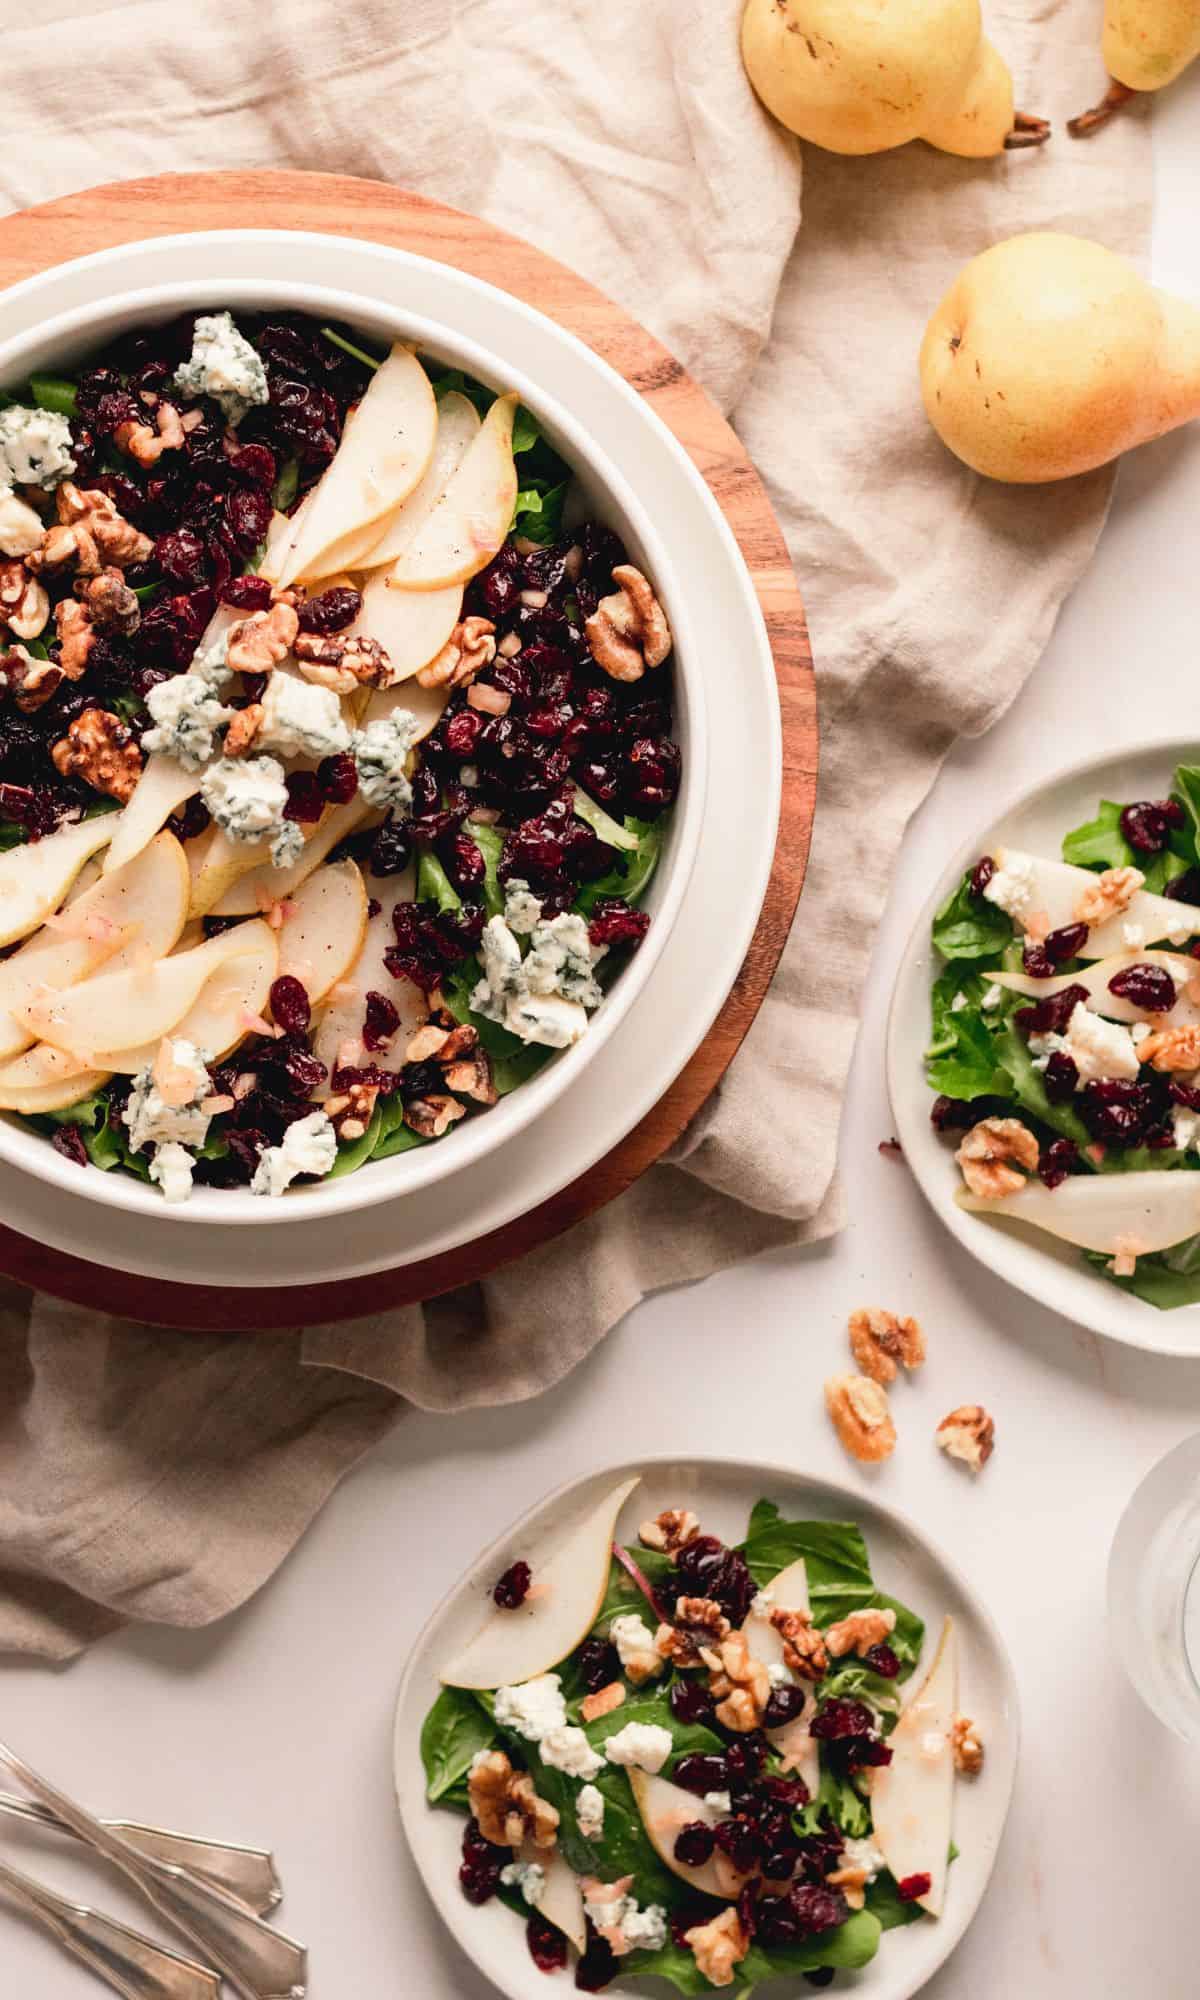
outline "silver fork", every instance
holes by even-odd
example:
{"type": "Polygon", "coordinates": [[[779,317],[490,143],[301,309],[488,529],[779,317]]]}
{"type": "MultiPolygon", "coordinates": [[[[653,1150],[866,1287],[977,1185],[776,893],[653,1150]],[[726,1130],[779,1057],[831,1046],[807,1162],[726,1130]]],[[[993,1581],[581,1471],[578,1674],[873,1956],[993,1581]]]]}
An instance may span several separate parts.
{"type": "Polygon", "coordinates": [[[235,1898],[177,1864],[158,1860],[140,1851],[46,1781],[1,1743],[0,1761],[25,1788],[84,1841],[126,1874],[154,1909],[218,1969],[245,2000],[304,2000],[307,1990],[307,1954],[304,1947],[262,1922],[235,1898]]]}
{"type": "MultiPolygon", "coordinates": [[[[271,1853],[245,1846],[205,1841],[183,1834],[130,1822],[105,1819],[100,1822],[107,1831],[117,1834],[142,1853],[158,1860],[174,1863],[215,1884],[258,1916],[268,1916],[282,1901],[282,1889],[271,1853]]],[[[0,1813],[17,1817],[77,1839],[74,1830],[44,1805],[0,1791],[0,1813]]]]}
{"type": "Polygon", "coordinates": [[[220,1980],[213,1971],[154,1943],[115,1920],[54,1894],[47,1888],[0,1861],[0,1885],[23,1910],[42,1924],[70,1954],[98,1975],[127,2000],[219,2000],[220,1980]]]}

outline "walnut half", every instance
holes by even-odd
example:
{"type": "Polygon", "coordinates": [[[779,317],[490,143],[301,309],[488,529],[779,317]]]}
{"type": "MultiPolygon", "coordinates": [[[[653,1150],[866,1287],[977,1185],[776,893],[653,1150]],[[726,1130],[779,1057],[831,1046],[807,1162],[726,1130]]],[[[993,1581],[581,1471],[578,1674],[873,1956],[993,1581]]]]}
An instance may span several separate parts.
{"type": "Polygon", "coordinates": [[[537,1795],[529,1774],[516,1772],[505,1752],[495,1751],[480,1754],[468,1775],[468,1795],[471,1809],[484,1838],[497,1846],[520,1848],[528,1837],[539,1850],[555,1847],[560,1814],[537,1795]]]}
{"type": "Polygon", "coordinates": [[[646,1548],[673,1555],[697,1538],[701,1526],[696,1515],[688,1510],[667,1509],[653,1519],[642,1522],[639,1528],[639,1539],[646,1548]]]}
{"type": "Polygon", "coordinates": [[[923,1364],[926,1355],[924,1339],[918,1322],[910,1317],[902,1319],[880,1308],[862,1308],[851,1314],[848,1325],[849,1341],[854,1360],[861,1373],[886,1387],[895,1380],[899,1364],[909,1371],[923,1364]]]}
{"type": "Polygon", "coordinates": [[[614,679],[628,683],[642,678],[646,668],[659,666],[671,650],[672,638],[669,624],[646,576],[632,564],[616,565],[612,573],[619,590],[600,601],[594,613],[586,619],[584,629],[589,650],[599,666],[614,679]]]}
{"type": "Polygon", "coordinates": [[[141,774],[142,754],[129,729],[116,715],[95,707],[85,709],[69,726],[65,737],[54,744],[51,750],[52,761],[63,776],[79,778],[96,790],[125,803],[131,796],[141,774]]]}
{"type": "Polygon", "coordinates": [[[750,1947],[749,1935],[742,1925],[736,1908],[727,1908],[709,1922],[686,1931],[685,1942],[694,1954],[697,1968],[712,1986],[720,1988],[733,1984],[736,1966],[746,1957],[750,1947]]]}
{"type": "Polygon", "coordinates": [[[863,1375],[835,1375],[825,1382],[826,1407],[840,1442],[849,1453],[862,1463],[880,1462],[891,1455],[896,1446],[896,1431],[890,1413],[886,1392],[878,1383],[863,1375]]]}
{"type": "Polygon", "coordinates": [[[449,639],[434,659],[416,673],[418,684],[428,688],[443,686],[455,688],[469,685],[478,673],[491,664],[496,655],[495,627],[492,621],[480,615],[471,615],[457,623],[449,639]]]}
{"type": "Polygon", "coordinates": [[[967,1464],[973,1472],[978,1472],[991,1456],[994,1449],[995,1428],[993,1419],[981,1405],[958,1407],[942,1420],[935,1434],[936,1443],[946,1454],[967,1464]]]}

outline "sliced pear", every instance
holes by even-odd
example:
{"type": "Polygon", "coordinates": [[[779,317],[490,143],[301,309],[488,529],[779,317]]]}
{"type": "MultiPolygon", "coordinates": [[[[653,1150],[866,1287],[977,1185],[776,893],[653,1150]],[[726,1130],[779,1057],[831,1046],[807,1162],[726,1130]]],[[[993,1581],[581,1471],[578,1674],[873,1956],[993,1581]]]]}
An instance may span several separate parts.
{"type": "Polygon", "coordinates": [[[304,521],[311,508],[316,488],[309,492],[291,514],[283,514],[277,510],[273,513],[258,573],[270,581],[277,582],[284,564],[293,548],[297,545],[304,521]]]}
{"type": "Polygon", "coordinates": [[[351,858],[316,870],[289,901],[279,933],[279,976],[291,975],[299,979],[313,1004],[319,1002],[334,985],[345,978],[360,953],[367,928],[367,895],[361,870],[351,858]]]}
{"type": "Polygon", "coordinates": [[[387,519],[380,532],[370,530],[357,566],[370,569],[390,568],[409,545],[418,529],[422,526],[462,462],[481,427],[481,419],[473,403],[459,392],[451,392],[439,400],[437,433],[432,458],[421,481],[387,519]]]}
{"type": "Polygon", "coordinates": [[[222,916],[255,914],[269,907],[271,903],[290,898],[346,836],[374,815],[359,796],[326,813],[313,832],[300,856],[287,868],[279,870],[269,863],[257,867],[228,888],[211,909],[211,914],[222,916]]]}
{"type": "MultiPolygon", "coordinates": [[[[225,962],[209,975],[192,1007],[171,1029],[172,1038],[186,1039],[216,1062],[223,1060],[252,1030],[250,1022],[263,1019],[278,966],[277,936],[266,923],[253,922],[232,933],[245,941],[245,949],[225,962]]],[[[161,1041],[151,1041],[119,1051],[105,1053],[106,1066],[115,1073],[132,1074],[153,1064],[161,1041]]]]}
{"type": "Polygon", "coordinates": [[[1073,1175],[1053,1190],[1032,1179],[1016,1194],[995,1199],[982,1199],[963,1187],[955,1194],[957,1205],[974,1213],[1004,1216],[1047,1232],[1082,1249],[1116,1255],[1123,1248],[1138,1256],[1166,1249],[1200,1232],[1200,1174],[1182,1170],[1073,1175]]]}
{"type": "Polygon", "coordinates": [[[534,1864],[543,1869],[545,1877],[541,1892],[532,1906],[547,1921],[561,1931],[581,1954],[586,1948],[587,1934],[582,1891],[579,1880],[558,1850],[548,1851],[527,1843],[516,1853],[518,1863],[534,1864]]]}
{"type": "MultiPolygon", "coordinates": [[[[803,1715],[767,1734],[772,1746],[782,1759],[785,1773],[799,1775],[814,1798],[820,1783],[819,1748],[810,1731],[810,1715],[807,1709],[803,1715]]],[[[769,1586],[773,1609],[811,1613],[806,1561],[801,1557],[780,1573],[769,1586]]],[[[785,1664],[783,1638],[769,1619],[752,1610],[742,1630],[752,1654],[768,1667],[785,1664]]]]}
{"type": "Polygon", "coordinates": [[[174,1029],[190,1010],[209,976],[228,959],[247,952],[258,941],[247,934],[255,928],[250,924],[218,935],[195,949],[148,965],[111,973],[107,971],[64,993],[44,993],[24,1010],[24,1018],[39,1037],[76,1055],[81,1062],[102,1067],[108,1052],[157,1041],[174,1029]]]}
{"type": "MultiPolygon", "coordinates": [[[[1124,935],[1125,925],[1139,925],[1149,946],[1162,941],[1181,943],[1193,935],[1200,935],[1200,908],[1141,890],[1118,915],[1092,928],[1078,956],[1091,960],[1117,955],[1128,949],[1124,935]]],[[[1000,868],[1028,863],[1030,870],[1030,894],[1026,912],[1044,920],[1049,931],[1073,924],[1080,896],[1098,881],[1095,872],[1012,848],[996,848],[993,857],[1000,868]]]]}
{"type": "Polygon", "coordinates": [[[635,1477],[613,1490],[572,1531],[553,1556],[537,1565],[536,1588],[519,1610],[495,1610],[472,1641],[440,1674],[444,1685],[487,1690],[528,1680],[556,1667],[590,1632],[603,1602],[610,1571],[612,1539],[618,1515],[629,1496],[641,1482],[635,1477]]]}
{"type": "Polygon", "coordinates": [[[109,1071],[88,1069],[67,1053],[41,1042],[0,1069],[0,1109],[13,1110],[32,1116],[66,1108],[89,1096],[108,1080],[109,1071]]]}
{"type": "Polygon", "coordinates": [[[687,1791],[661,1776],[648,1774],[636,1767],[629,1767],[627,1774],[646,1834],[658,1857],[671,1872],[699,1893],[728,1901],[736,1896],[740,1881],[731,1889],[722,1884],[730,1879],[725,1869],[720,1869],[715,1855],[702,1865],[692,1866],[679,1861],[673,1853],[678,1834],[686,1824],[699,1822],[714,1828],[727,1815],[696,1794],[687,1791]]]}
{"type": "Polygon", "coordinates": [[[1001,972],[987,975],[1002,988],[1037,999],[1051,997],[1073,985],[1085,987],[1090,997],[1092,1010],[1105,1018],[1126,1023],[1148,1020],[1156,1027],[1188,1025],[1200,1022],[1200,963],[1186,954],[1151,950],[1128,951],[1097,961],[1075,972],[1040,980],[1023,974],[1001,972]],[[1135,964],[1158,965],[1170,974],[1176,986],[1177,999],[1171,1008],[1151,1015],[1127,998],[1110,992],[1110,982],[1117,974],[1135,964]]]}
{"type": "Polygon", "coordinates": [[[165,831],[119,872],[99,877],[84,893],[69,900],[67,909],[0,965],[0,1060],[16,1055],[34,1039],[19,1014],[43,988],[65,989],[85,980],[107,962],[110,972],[145,956],[159,957],[170,951],[180,933],[186,915],[189,880],[184,850],[174,836],[165,831]]]}
{"type": "Polygon", "coordinates": [[[375,692],[364,713],[364,721],[368,722],[391,713],[398,708],[406,709],[414,716],[417,726],[415,741],[419,742],[435,728],[447,704],[450,691],[445,687],[426,688],[413,679],[405,683],[375,692]]]}
{"type": "Polygon", "coordinates": [[[951,1846],[955,1771],[951,1735],[958,1708],[958,1641],[954,1622],[947,1616],[935,1659],[919,1691],[906,1707],[889,1740],[892,1762],[871,1772],[871,1802],[875,1841],[897,1883],[922,1873],[930,1876],[930,1891],[916,1900],[930,1916],[942,1914],[951,1846]]]}
{"type": "Polygon", "coordinates": [[[518,401],[515,393],[497,397],[454,476],[390,573],[391,586],[407,590],[434,590],[455,582],[465,582],[490,562],[504,542],[512,519],[517,493],[517,475],[512,450],[513,423],[518,401]]]}
{"type": "Polygon", "coordinates": [[[450,637],[461,615],[464,587],[460,582],[423,592],[391,588],[391,573],[380,570],[374,574],[364,589],[362,609],[354,629],[377,641],[386,650],[397,680],[406,680],[435,658],[450,637]]]}
{"type": "MultiPolygon", "coordinates": [[[[368,920],[358,956],[331,992],[316,1027],[312,1049],[331,1077],[341,1048],[362,1036],[367,992],[374,990],[390,998],[400,1014],[400,1024],[387,1048],[370,1051],[371,1064],[393,1072],[403,1066],[407,1044],[429,1012],[429,1001],[410,980],[394,978],[387,968],[384,955],[396,942],[391,912],[399,904],[412,901],[415,894],[415,865],[411,864],[397,876],[383,877],[366,876],[364,885],[367,897],[380,903],[377,913],[368,920]]],[[[329,1096],[331,1085],[327,1082],[316,1095],[329,1096]]]]}
{"type": "Polygon", "coordinates": [[[0,946],[27,936],[60,907],[80,870],[92,855],[110,842],[116,822],[116,814],[106,814],[65,826],[35,842],[25,843],[0,854],[0,946]]]}
{"type": "Polygon", "coordinates": [[[372,523],[385,518],[418,485],[432,457],[437,429],[437,408],[430,381],[411,348],[397,344],[372,378],[362,398],[347,419],[336,455],[319,483],[298,534],[289,544],[280,567],[279,582],[284,587],[299,578],[316,577],[346,566],[338,549],[372,523]]]}

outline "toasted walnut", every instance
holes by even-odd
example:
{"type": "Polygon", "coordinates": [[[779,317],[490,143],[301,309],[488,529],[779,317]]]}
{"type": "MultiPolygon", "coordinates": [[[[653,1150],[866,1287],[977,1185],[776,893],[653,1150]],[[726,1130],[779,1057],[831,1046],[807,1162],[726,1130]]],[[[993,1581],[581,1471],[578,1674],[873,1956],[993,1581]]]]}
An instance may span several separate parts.
{"type": "Polygon", "coordinates": [[[11,491],[0,492],[0,555],[24,558],[40,547],[45,539],[46,529],[40,514],[24,500],[11,491]]]}
{"type": "Polygon", "coordinates": [[[130,636],[138,630],[141,618],[140,605],[136,593],[127,584],[121,571],[110,565],[82,584],[78,592],[89,611],[96,631],[108,635],[130,636]]]}
{"type": "Polygon", "coordinates": [[[856,1911],[865,1908],[865,1892],[871,1878],[868,1870],[863,1865],[845,1864],[824,1877],[826,1886],[840,1890],[849,1908],[856,1911]]]}
{"type": "Polygon", "coordinates": [[[0,630],[6,630],[19,640],[31,640],[37,638],[45,628],[50,616],[49,598],[44,588],[30,573],[25,563],[16,558],[0,562],[0,630]]]}
{"type": "Polygon", "coordinates": [[[697,1515],[687,1510],[669,1509],[663,1511],[654,1519],[643,1522],[639,1529],[639,1539],[644,1547],[673,1555],[696,1539],[701,1528],[697,1515]]]}
{"type": "Polygon", "coordinates": [[[154,423],[129,420],[117,426],[113,434],[114,445],[144,468],[155,464],[165,451],[182,447],[185,441],[185,432],[180,413],[174,405],[162,400],[154,413],[154,423]]]}
{"type": "Polygon", "coordinates": [[[54,744],[51,750],[52,761],[62,776],[79,778],[96,790],[125,803],[132,794],[142,770],[142,754],[129,729],[116,715],[102,709],[88,707],[69,725],[66,736],[54,744]]]}
{"type": "Polygon", "coordinates": [[[73,564],[82,575],[96,575],[108,564],[121,569],[147,560],[153,549],[153,540],[124,519],[109,496],[100,490],[83,490],[66,480],[56,490],[57,525],[51,527],[42,546],[27,559],[30,568],[40,573],[73,564]]]}
{"type": "Polygon", "coordinates": [[[736,1908],[730,1906],[709,1921],[686,1932],[685,1941],[694,1954],[698,1971],[715,1987],[726,1987],[733,1983],[736,1966],[747,1956],[750,1945],[749,1934],[743,1926],[736,1908]]]}
{"type": "Polygon", "coordinates": [[[583,1721],[587,1723],[611,1713],[625,1703],[625,1690],[621,1681],[614,1681],[603,1688],[586,1696],[580,1704],[580,1710],[583,1721]]]}
{"type": "Polygon", "coordinates": [[[1025,1176],[1037,1168],[1040,1148],[1034,1134],[1018,1120],[1010,1118],[986,1118],[975,1125],[965,1136],[955,1155],[968,1188],[980,1198],[995,1199],[1017,1193],[1025,1184],[1025,1176]]]}
{"type": "Polygon", "coordinates": [[[745,1637],[740,1633],[732,1633],[722,1640],[718,1650],[721,1667],[710,1674],[709,1689],[717,1701],[716,1719],[724,1727],[736,1733],[746,1733],[759,1727],[771,1693],[770,1677],[766,1666],[751,1654],[745,1637]]]}
{"type": "Polygon", "coordinates": [[[483,1837],[494,1845],[518,1848],[529,1838],[540,1850],[555,1847],[560,1814],[537,1795],[529,1775],[515,1772],[505,1752],[493,1751],[479,1756],[468,1775],[468,1800],[483,1837]]]}
{"type": "Polygon", "coordinates": [[[443,686],[454,688],[470,685],[476,674],[492,663],[496,655],[495,625],[484,616],[470,615],[456,625],[449,639],[432,661],[418,671],[416,678],[419,684],[428,688],[443,686]]]}
{"type": "Polygon", "coordinates": [[[863,1308],[851,1314],[848,1325],[849,1339],[853,1357],[861,1373],[886,1387],[895,1380],[899,1364],[909,1371],[920,1366],[926,1358],[924,1338],[918,1322],[911,1317],[900,1319],[894,1314],[878,1308],[863,1308]]]}
{"type": "Polygon", "coordinates": [[[854,1612],[826,1628],[823,1636],[830,1656],[837,1659],[851,1653],[863,1657],[873,1647],[884,1643],[894,1630],[897,1616],[892,1609],[870,1608],[854,1612]]]}
{"type": "Polygon", "coordinates": [[[236,712],[226,731],[223,743],[223,756],[235,758],[245,754],[257,739],[260,731],[265,710],[262,702],[251,702],[243,709],[236,712]]]}
{"type": "Polygon", "coordinates": [[[440,1137],[456,1122],[465,1116],[465,1107],[449,1095],[432,1094],[409,1102],[405,1108],[404,1118],[407,1125],[421,1137],[429,1139],[440,1137]]]}
{"type": "Polygon", "coordinates": [[[33,658],[22,644],[0,651],[0,675],[6,687],[15,692],[16,706],[24,712],[32,712],[44,705],[62,683],[64,676],[61,666],[52,660],[33,658]]]}
{"type": "Polygon", "coordinates": [[[976,1724],[967,1716],[957,1715],[951,1727],[951,1742],[956,1770],[964,1775],[975,1776],[981,1771],[984,1759],[984,1746],[976,1724]]]}
{"type": "Polygon", "coordinates": [[[896,1432],[890,1414],[886,1392],[878,1383],[863,1375],[837,1375],[829,1378],[825,1384],[825,1398],[827,1410],[842,1445],[854,1457],[864,1463],[878,1462],[890,1456],[896,1445],[896,1432]]]}
{"type": "Polygon", "coordinates": [[[340,1142],[348,1142],[360,1139],[364,1136],[373,1116],[379,1093],[378,1086],[357,1082],[347,1090],[330,1097],[324,1106],[340,1142]]]}
{"type": "Polygon", "coordinates": [[[829,1657],[825,1639],[807,1611],[772,1608],[769,1615],[771,1624],[783,1640],[785,1665],[798,1677],[813,1682],[819,1681],[828,1670],[829,1657]]]}
{"type": "Polygon", "coordinates": [[[471,1025],[457,1023],[451,1015],[437,1009],[410,1040],[405,1053],[406,1063],[434,1062],[440,1070],[446,1089],[455,1096],[489,1107],[498,1100],[490,1058],[480,1043],[477,1030],[471,1025]]]}
{"type": "Polygon", "coordinates": [[[1144,884],[1145,875],[1135,867],[1123,866],[1104,870],[1081,892],[1073,911],[1074,921],[1098,926],[1124,911],[1144,884]]]}
{"type": "Polygon", "coordinates": [[[1137,1053],[1140,1060],[1160,1072],[1188,1073],[1200,1067],[1200,1025],[1192,1024],[1153,1031],[1140,1042],[1137,1053]]]}
{"type": "Polygon", "coordinates": [[[701,1665],[704,1650],[718,1646],[731,1633],[731,1622],[716,1601],[703,1598],[682,1596],[676,1599],[674,1623],[660,1623],[655,1635],[655,1646],[659,1655],[684,1671],[701,1665]]]}
{"type": "Polygon", "coordinates": [[[295,640],[294,653],[303,675],[309,682],[327,687],[340,694],[350,693],[360,686],[389,687],[395,683],[397,676],[386,650],[375,640],[359,634],[336,635],[327,637],[301,632],[295,640]]]}
{"type": "Polygon", "coordinates": [[[941,1421],[935,1435],[937,1445],[948,1455],[964,1462],[974,1471],[980,1470],[990,1457],[994,1449],[995,1429],[993,1419],[981,1405],[959,1406],[941,1421]]]}
{"type": "Polygon", "coordinates": [[[292,604],[280,598],[267,610],[253,613],[230,628],[226,662],[234,671],[250,674],[267,674],[285,658],[297,640],[299,629],[297,612],[292,604]]]}
{"type": "MultiPolygon", "coordinates": [[[[479,1045],[453,1058],[443,1057],[440,1065],[447,1088],[458,1097],[489,1107],[497,1102],[498,1094],[493,1078],[491,1062],[487,1052],[479,1045]]],[[[469,1033],[476,1035],[476,1030],[468,1029],[469,1033]]]]}
{"type": "Polygon", "coordinates": [[[647,667],[656,667],[668,656],[672,642],[669,624],[646,576],[634,566],[625,564],[614,567],[613,580],[619,587],[617,592],[599,601],[596,611],[585,621],[585,634],[590,652],[600,667],[611,677],[624,683],[639,680],[647,667]]]}
{"type": "Polygon", "coordinates": [[[98,638],[89,607],[75,599],[67,598],[60,601],[55,608],[55,623],[60,646],[59,663],[65,676],[73,681],[79,679],[85,672],[91,652],[98,638]]]}

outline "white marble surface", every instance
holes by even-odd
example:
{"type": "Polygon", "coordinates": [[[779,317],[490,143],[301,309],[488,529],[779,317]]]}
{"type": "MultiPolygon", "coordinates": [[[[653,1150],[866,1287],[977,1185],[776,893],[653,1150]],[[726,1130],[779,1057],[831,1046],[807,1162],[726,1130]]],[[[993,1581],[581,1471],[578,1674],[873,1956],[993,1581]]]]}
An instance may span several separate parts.
{"type": "MultiPolygon", "coordinates": [[[[451,1420],[410,1416],[340,1492],[270,1588],[225,1626],[193,1635],[139,1631],[106,1643],[66,1673],[0,1666],[0,1733],[102,1810],[276,1846],[288,1893],[281,1918],[311,1945],[313,2000],[419,1992],[430,2000],[488,2000],[491,1991],[440,1928],[411,1874],[390,1803],[389,1718],[401,1662],[426,1613],[495,1526],[577,1469],[644,1450],[758,1453],[854,1480],[821,1416],[820,1381],[842,1358],[846,1312],[870,1301],[921,1315],[932,1353],[924,1378],[895,1396],[902,1443],[876,1488],[926,1525],[985,1592],[1015,1654],[1026,1732],[1015,1807],[991,1891],[966,1942],[927,1991],[933,2000],[1194,1995],[1195,1928],[1187,1863],[1200,1852],[1200,1755],[1178,1745],[1138,1706],[1108,1655],[1103,1586],[1110,1535],[1130,1490],[1152,1463],[1200,1422],[1200,1367],[1126,1352],[1043,1313],[969,1261],[940,1232],[899,1164],[876,1151],[889,1129],[880,1055],[891,972],[931,872],[999,797],[1070,759],[1173,716],[1193,736],[1200,718],[1197,522],[1200,518],[1200,428],[1132,459],[1096,564],[1062,619],[1042,668],[1006,722],[955,757],[911,831],[879,947],[844,1130],[843,1163],[855,1217],[840,1240],[813,1253],[770,1257],[638,1310],[573,1379],[538,1404],[451,1420]],[[932,1427],[953,1404],[980,1398],[997,1417],[997,1454],[975,1488],[931,1448],[932,1427]],[[744,1415],[739,1433],[727,1428],[731,1399],[744,1415]]],[[[1156,265],[1200,289],[1200,241],[1194,226],[1200,75],[1156,107],[1159,171],[1156,265]]],[[[66,2000],[89,1987],[47,1941],[0,1911],[0,1993],[18,2000],[66,2000]]],[[[136,1916],[117,1889],[45,1842],[4,1838],[3,1853],[136,1916]]]]}

